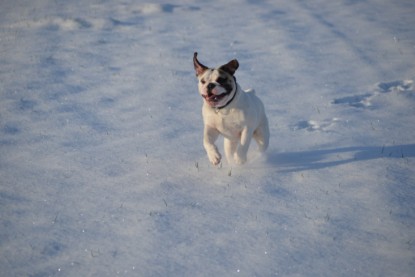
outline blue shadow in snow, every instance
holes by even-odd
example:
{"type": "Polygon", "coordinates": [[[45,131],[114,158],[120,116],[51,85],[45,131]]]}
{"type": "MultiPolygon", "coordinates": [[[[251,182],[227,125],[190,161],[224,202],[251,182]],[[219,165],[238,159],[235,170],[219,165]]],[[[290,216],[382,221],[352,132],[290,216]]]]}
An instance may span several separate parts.
{"type": "Polygon", "coordinates": [[[274,165],[284,172],[291,172],[309,170],[327,168],[358,161],[372,160],[382,158],[390,158],[401,159],[415,157],[415,144],[405,144],[407,145],[383,146],[371,146],[373,147],[362,146],[327,149],[298,152],[274,153],[269,153],[267,159],[268,163],[274,165]],[[347,158],[342,158],[342,154],[347,154],[347,158]]]}

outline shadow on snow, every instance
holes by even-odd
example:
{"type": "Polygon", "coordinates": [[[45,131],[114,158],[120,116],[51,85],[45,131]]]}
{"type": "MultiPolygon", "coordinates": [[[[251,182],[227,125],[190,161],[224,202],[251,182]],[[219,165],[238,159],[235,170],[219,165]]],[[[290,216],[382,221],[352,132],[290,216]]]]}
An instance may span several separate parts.
{"type": "Polygon", "coordinates": [[[362,161],[373,160],[381,158],[399,158],[403,159],[413,157],[415,157],[415,144],[409,144],[405,145],[385,146],[374,146],[370,147],[364,146],[349,147],[317,150],[299,152],[273,153],[269,153],[267,157],[268,163],[274,165],[284,172],[291,172],[307,170],[327,168],[358,161],[362,161]]]}

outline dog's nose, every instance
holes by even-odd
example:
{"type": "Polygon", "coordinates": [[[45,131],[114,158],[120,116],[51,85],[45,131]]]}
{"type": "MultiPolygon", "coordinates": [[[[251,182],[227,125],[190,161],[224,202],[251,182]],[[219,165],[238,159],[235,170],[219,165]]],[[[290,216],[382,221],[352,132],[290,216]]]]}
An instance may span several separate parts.
{"type": "Polygon", "coordinates": [[[209,83],[207,86],[207,88],[209,91],[215,88],[216,85],[213,83],[209,83]]]}

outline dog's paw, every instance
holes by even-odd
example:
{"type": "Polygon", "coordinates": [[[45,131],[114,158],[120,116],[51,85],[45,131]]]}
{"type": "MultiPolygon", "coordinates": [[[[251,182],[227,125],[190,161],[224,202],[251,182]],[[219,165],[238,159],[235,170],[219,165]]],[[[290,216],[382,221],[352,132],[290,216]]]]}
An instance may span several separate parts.
{"type": "Polygon", "coordinates": [[[219,152],[216,151],[216,152],[211,153],[213,152],[208,153],[208,157],[211,163],[215,166],[219,164],[221,160],[221,156],[219,152]]]}

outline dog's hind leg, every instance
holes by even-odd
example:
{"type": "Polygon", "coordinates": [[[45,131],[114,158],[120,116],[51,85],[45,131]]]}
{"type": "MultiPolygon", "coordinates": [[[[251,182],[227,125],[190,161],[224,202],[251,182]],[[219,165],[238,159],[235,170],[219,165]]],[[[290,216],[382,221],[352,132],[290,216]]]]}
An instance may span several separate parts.
{"type": "Polygon", "coordinates": [[[268,121],[266,117],[264,117],[264,118],[260,125],[254,132],[253,136],[258,145],[258,149],[260,152],[264,152],[268,147],[269,143],[269,137],[270,135],[269,130],[268,121]]]}
{"type": "Polygon", "coordinates": [[[224,147],[225,155],[229,164],[230,164],[233,162],[233,158],[236,151],[236,149],[238,145],[238,141],[232,141],[227,138],[224,138],[224,147]]]}

